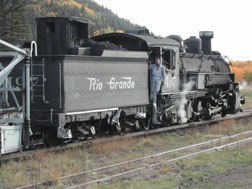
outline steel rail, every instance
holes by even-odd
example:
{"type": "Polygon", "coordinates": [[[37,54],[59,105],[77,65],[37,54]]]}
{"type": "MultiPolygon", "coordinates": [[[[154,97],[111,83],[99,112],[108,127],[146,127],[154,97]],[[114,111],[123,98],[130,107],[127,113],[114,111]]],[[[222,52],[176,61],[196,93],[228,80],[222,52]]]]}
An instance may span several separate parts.
{"type": "Polygon", "coordinates": [[[120,178],[120,177],[124,176],[141,171],[145,170],[146,169],[153,168],[164,164],[171,163],[175,162],[176,161],[188,158],[192,158],[199,155],[206,153],[211,153],[228,148],[229,147],[234,147],[242,144],[251,142],[252,141],[252,137],[245,139],[236,141],[234,142],[219,146],[193,153],[185,155],[175,158],[167,160],[152,164],[148,164],[147,166],[143,166],[138,168],[123,172],[102,178],[98,179],[88,182],[74,186],[66,188],[69,189],[71,189],[82,188],[89,185],[97,183],[102,183],[110,181],[116,178],[120,178]]]}

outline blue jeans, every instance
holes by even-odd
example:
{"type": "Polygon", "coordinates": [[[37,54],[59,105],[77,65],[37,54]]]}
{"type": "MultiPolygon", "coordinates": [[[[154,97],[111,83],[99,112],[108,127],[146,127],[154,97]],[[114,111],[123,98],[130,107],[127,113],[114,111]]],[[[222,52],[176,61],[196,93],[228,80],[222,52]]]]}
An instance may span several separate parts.
{"type": "Polygon", "coordinates": [[[157,94],[159,93],[161,84],[161,80],[158,78],[152,78],[151,85],[151,99],[153,103],[156,103],[157,99],[157,94]]]}

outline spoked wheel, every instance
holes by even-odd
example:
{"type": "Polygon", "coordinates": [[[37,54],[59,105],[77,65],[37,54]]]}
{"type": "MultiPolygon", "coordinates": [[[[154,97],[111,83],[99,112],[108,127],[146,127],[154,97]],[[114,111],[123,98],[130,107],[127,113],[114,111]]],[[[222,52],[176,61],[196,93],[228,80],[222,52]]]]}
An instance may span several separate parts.
{"type": "Polygon", "coordinates": [[[187,122],[191,122],[193,119],[193,112],[192,101],[191,100],[187,102],[189,103],[186,105],[186,112],[187,118],[187,122]]]}
{"type": "Polygon", "coordinates": [[[122,131],[120,123],[116,123],[115,126],[116,130],[119,135],[123,132],[122,131]]]}
{"type": "Polygon", "coordinates": [[[211,106],[209,102],[208,102],[204,104],[203,107],[203,108],[208,110],[207,113],[203,118],[205,120],[210,120],[213,116],[210,111],[210,106],[211,106]]]}
{"type": "Polygon", "coordinates": [[[149,130],[152,124],[152,120],[150,119],[146,119],[148,120],[143,120],[143,126],[144,130],[149,130]]]}
{"type": "Polygon", "coordinates": [[[151,126],[152,122],[152,120],[150,119],[141,119],[140,121],[139,119],[140,128],[141,126],[142,130],[149,130],[151,126]]]}
{"type": "Polygon", "coordinates": [[[61,142],[61,140],[57,138],[57,132],[56,128],[49,128],[45,130],[44,141],[46,146],[48,147],[52,147],[60,144],[61,142]]]}
{"type": "Polygon", "coordinates": [[[224,109],[221,113],[221,116],[224,117],[227,115],[227,111],[225,110],[224,109]]]}
{"type": "Polygon", "coordinates": [[[200,113],[201,113],[203,109],[202,105],[202,101],[201,100],[197,100],[194,104],[193,107],[193,111],[197,114],[193,114],[193,120],[195,121],[199,121],[200,119],[200,113]]]}

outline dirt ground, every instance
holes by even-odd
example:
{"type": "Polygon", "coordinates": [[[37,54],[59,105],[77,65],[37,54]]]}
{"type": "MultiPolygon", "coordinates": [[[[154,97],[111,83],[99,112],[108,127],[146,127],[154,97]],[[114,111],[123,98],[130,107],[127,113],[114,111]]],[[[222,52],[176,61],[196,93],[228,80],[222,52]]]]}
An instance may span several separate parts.
{"type": "Polygon", "coordinates": [[[228,171],[212,178],[209,178],[209,180],[205,182],[205,183],[195,187],[196,188],[213,189],[211,188],[218,189],[251,189],[252,187],[252,164],[248,164],[250,165],[243,165],[238,168],[235,168],[228,171]]]}

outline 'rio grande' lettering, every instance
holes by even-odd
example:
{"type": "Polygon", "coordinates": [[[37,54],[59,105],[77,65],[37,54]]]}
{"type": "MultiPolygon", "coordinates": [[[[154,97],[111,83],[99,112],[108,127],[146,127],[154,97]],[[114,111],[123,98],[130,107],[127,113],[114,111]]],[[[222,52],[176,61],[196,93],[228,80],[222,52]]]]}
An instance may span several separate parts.
{"type": "Polygon", "coordinates": [[[89,86],[89,90],[92,91],[102,90],[103,86],[102,82],[99,81],[99,79],[93,78],[87,78],[90,82],[89,86]]]}
{"type": "MultiPolygon", "coordinates": [[[[109,87],[110,90],[127,89],[134,89],[135,87],[135,81],[133,81],[131,77],[120,77],[120,80],[116,80],[116,78],[115,77],[111,77],[109,81],[104,83],[109,87]]],[[[89,81],[89,91],[99,91],[103,90],[104,84],[103,86],[103,82],[96,78],[87,78],[89,81]]]]}
{"type": "Polygon", "coordinates": [[[135,88],[135,82],[131,80],[133,79],[130,77],[122,77],[120,78],[124,80],[120,81],[115,81],[117,80],[113,77],[112,77],[109,82],[106,82],[109,86],[111,90],[122,89],[131,89],[135,88]]]}

